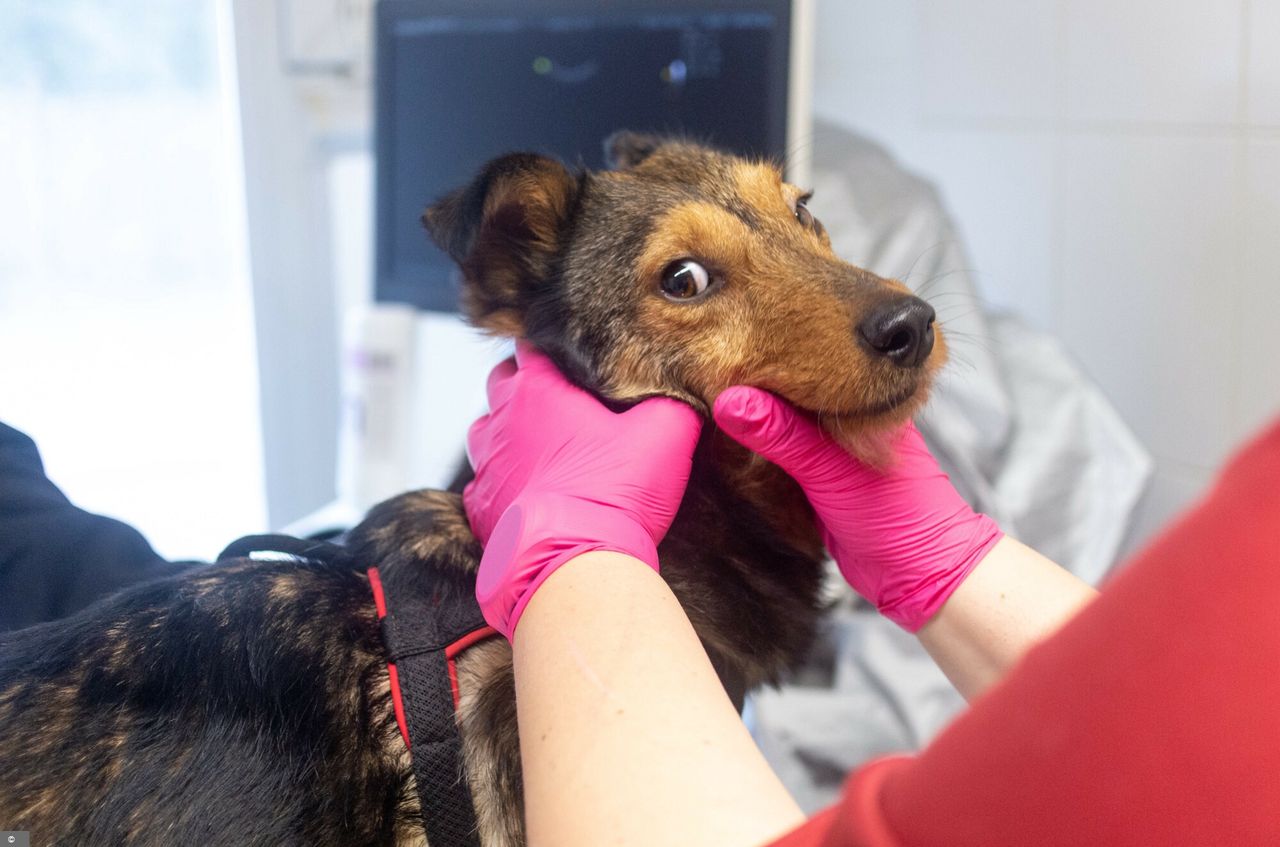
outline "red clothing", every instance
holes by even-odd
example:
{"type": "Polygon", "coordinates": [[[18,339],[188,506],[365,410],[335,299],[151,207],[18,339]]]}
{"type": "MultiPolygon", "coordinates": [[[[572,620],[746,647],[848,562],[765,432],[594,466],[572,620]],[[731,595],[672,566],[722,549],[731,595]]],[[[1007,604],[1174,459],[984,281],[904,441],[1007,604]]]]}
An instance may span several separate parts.
{"type": "Polygon", "coordinates": [[[918,756],[883,759],[861,768],[847,781],[842,801],[775,843],[775,847],[918,847],[922,845],[1047,847],[1051,845],[1231,845],[1280,845],[1280,420],[1232,461],[1204,501],[1174,524],[1108,584],[1100,598],[1045,643],[1033,649],[1008,677],[986,694],[918,756]]]}

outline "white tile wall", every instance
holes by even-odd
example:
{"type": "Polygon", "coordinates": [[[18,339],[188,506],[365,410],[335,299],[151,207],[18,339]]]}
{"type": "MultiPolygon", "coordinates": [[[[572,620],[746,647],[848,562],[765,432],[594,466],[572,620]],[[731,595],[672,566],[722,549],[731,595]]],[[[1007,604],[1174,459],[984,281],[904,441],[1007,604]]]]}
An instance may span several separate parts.
{"type": "Polygon", "coordinates": [[[1280,126],[1280,48],[1280,0],[1249,0],[1248,16],[1248,119],[1255,124],[1280,126]]]}
{"type": "Polygon", "coordinates": [[[1249,144],[1245,193],[1246,240],[1241,291],[1233,307],[1234,329],[1238,337],[1237,400],[1235,438],[1244,438],[1270,420],[1280,416],[1280,138],[1254,141],[1249,144]]]}
{"type": "Polygon", "coordinates": [[[1121,556],[1126,557],[1136,552],[1164,526],[1195,504],[1209,489],[1215,477],[1215,472],[1166,460],[1158,465],[1151,485],[1136,510],[1129,535],[1122,547],[1121,556]]]}
{"type": "Polygon", "coordinates": [[[821,0],[818,9],[818,86],[814,105],[821,115],[874,136],[912,168],[935,179],[962,232],[986,298],[1057,332],[1155,454],[1159,468],[1134,538],[1139,541],[1203,487],[1232,446],[1280,408],[1280,0],[877,0],[821,0]]]}
{"type": "Polygon", "coordinates": [[[969,256],[971,273],[982,297],[991,307],[1018,313],[1043,330],[1054,327],[1053,265],[1051,251],[1053,229],[1054,163],[1052,140],[1042,134],[1012,134],[993,137],[990,133],[960,129],[931,132],[923,139],[924,147],[914,155],[931,163],[927,175],[945,185],[944,202],[955,220],[969,256]]]}
{"type": "Polygon", "coordinates": [[[922,40],[919,53],[923,72],[923,110],[927,117],[995,117],[1052,118],[1055,107],[1056,0],[992,0],[978,4],[968,0],[920,0],[922,40]]]}
{"type": "Polygon", "coordinates": [[[1154,453],[1209,467],[1219,462],[1230,435],[1230,390],[1232,317],[1229,290],[1238,274],[1233,206],[1235,183],[1233,140],[1091,136],[1068,139],[1064,149],[1059,327],[1062,337],[1154,453]]]}
{"type": "Polygon", "coordinates": [[[898,133],[896,129],[909,125],[917,115],[920,65],[916,49],[918,22],[914,3],[877,0],[816,0],[817,24],[815,34],[814,91],[815,112],[836,116],[879,140],[898,133]]]}
{"type": "Polygon", "coordinates": [[[1071,0],[1063,3],[1065,48],[1064,75],[1066,115],[1082,120],[1224,123],[1237,119],[1241,47],[1242,3],[1221,0],[1128,0],[1071,0]]]}

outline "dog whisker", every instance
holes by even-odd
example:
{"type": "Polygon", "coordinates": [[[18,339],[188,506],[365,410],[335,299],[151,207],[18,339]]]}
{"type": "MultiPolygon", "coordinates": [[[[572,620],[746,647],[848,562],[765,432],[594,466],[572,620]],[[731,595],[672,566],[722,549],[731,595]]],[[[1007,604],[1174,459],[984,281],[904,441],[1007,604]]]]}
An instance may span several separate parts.
{"type": "MultiPolygon", "coordinates": [[[[959,267],[936,273],[927,280],[917,289],[917,293],[921,296],[927,295],[930,287],[952,276],[962,273],[975,274],[974,269],[966,267],[959,267]]],[[[950,293],[966,293],[964,292],[947,292],[950,293]]]]}
{"type": "Polygon", "coordinates": [[[979,314],[984,312],[980,305],[966,310],[958,314],[952,314],[944,316],[939,313],[938,322],[944,325],[951,322],[956,322],[975,314],[979,314]]]}
{"type": "Polygon", "coordinates": [[[955,243],[955,239],[944,239],[934,243],[927,247],[915,258],[905,274],[900,277],[901,282],[908,283],[911,277],[920,261],[932,252],[942,247],[955,243]]]}

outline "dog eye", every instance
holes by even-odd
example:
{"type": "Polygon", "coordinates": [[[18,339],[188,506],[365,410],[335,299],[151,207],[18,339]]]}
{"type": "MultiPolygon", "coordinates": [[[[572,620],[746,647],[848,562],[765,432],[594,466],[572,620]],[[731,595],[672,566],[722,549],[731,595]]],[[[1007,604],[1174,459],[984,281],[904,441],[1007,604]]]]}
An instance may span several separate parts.
{"type": "Polygon", "coordinates": [[[710,282],[710,277],[706,269],[700,264],[694,261],[686,259],[674,262],[667,266],[663,273],[661,286],[664,293],[671,300],[686,300],[696,297],[706,291],[710,282]]]}
{"type": "Polygon", "coordinates": [[[795,216],[799,223],[809,229],[815,229],[816,220],[805,204],[805,200],[802,199],[797,202],[795,210],[795,216]]]}

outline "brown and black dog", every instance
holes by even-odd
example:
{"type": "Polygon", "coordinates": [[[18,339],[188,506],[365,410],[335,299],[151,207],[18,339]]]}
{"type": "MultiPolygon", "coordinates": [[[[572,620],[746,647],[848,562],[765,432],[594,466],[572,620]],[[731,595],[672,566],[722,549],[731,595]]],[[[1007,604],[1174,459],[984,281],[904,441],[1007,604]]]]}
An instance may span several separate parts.
{"type": "MultiPolygon", "coordinates": [[[[131,588],[68,619],[0,637],[0,829],[26,829],[38,844],[424,844],[410,759],[393,714],[385,656],[367,575],[363,568],[242,559],[131,588]]],[[[423,216],[429,233],[463,268],[463,305],[473,324],[499,335],[527,338],[551,356],[572,380],[618,406],[657,394],[681,398],[705,413],[723,388],[738,383],[767,387],[815,415],[832,436],[855,448],[918,409],[945,354],[930,308],[901,286],[836,259],[801,190],[784,182],[777,168],[680,141],[623,133],[606,142],[614,171],[576,173],[545,157],[515,153],[490,163],[471,185],[437,202],[423,216]]],[[[822,608],[823,548],[803,493],[787,476],[708,426],[699,444],[686,497],[660,552],[662,574],[682,603],[730,691],[776,682],[806,653],[822,608]]],[[[472,646],[459,659],[459,725],[483,845],[494,847],[523,844],[520,764],[510,648],[499,638],[472,646]]],[[[392,592],[471,592],[480,552],[455,493],[422,490],[376,506],[349,538],[354,560],[376,564],[392,592]]]]}

